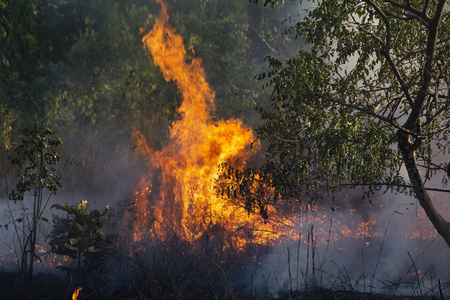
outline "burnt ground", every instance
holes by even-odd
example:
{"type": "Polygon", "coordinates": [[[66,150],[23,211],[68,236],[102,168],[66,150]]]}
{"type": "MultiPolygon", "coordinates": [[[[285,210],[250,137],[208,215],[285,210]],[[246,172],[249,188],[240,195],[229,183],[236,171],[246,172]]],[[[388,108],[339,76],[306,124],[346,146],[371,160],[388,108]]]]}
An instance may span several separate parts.
{"type": "Polygon", "coordinates": [[[174,294],[173,290],[169,290],[163,291],[159,288],[155,287],[160,291],[157,295],[149,291],[149,286],[141,281],[131,281],[127,283],[120,283],[112,285],[100,279],[96,279],[78,275],[67,275],[42,273],[35,275],[31,283],[23,282],[16,273],[6,272],[0,273],[0,300],[57,300],[72,299],[73,290],[82,285],[83,289],[78,297],[79,300],[86,300],[107,299],[116,300],[135,299],[139,300],[148,299],[155,299],[159,300],[168,299],[220,299],[249,300],[257,299],[280,300],[294,299],[305,300],[383,300],[435,300],[450,299],[442,295],[431,297],[394,296],[390,295],[361,293],[353,291],[335,291],[317,288],[315,291],[306,291],[286,293],[282,294],[277,297],[270,297],[262,295],[254,296],[229,290],[222,290],[211,287],[210,291],[204,290],[205,286],[199,287],[194,286],[192,292],[185,290],[183,294],[174,294]]]}
{"type": "Polygon", "coordinates": [[[118,285],[113,287],[103,281],[80,275],[67,275],[43,273],[34,275],[32,282],[27,282],[21,279],[17,273],[4,272],[0,274],[0,300],[53,300],[72,299],[72,295],[75,289],[79,287],[84,287],[78,298],[79,300],[86,299],[140,299],[138,287],[118,285]]]}
{"type": "Polygon", "coordinates": [[[293,299],[304,300],[346,300],[446,300],[450,299],[443,296],[436,298],[436,296],[397,296],[382,294],[364,293],[353,291],[336,291],[323,289],[319,289],[315,291],[310,291],[294,292],[290,295],[286,294],[276,299],[281,300],[293,299]]]}

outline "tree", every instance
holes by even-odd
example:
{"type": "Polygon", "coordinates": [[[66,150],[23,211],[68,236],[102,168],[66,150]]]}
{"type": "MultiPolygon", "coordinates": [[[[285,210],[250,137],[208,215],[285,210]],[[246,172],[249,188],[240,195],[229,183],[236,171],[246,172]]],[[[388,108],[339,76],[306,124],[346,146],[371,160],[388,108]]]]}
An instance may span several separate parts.
{"type": "MultiPolygon", "coordinates": [[[[259,137],[268,141],[268,156],[259,172],[268,176],[266,182],[275,188],[274,198],[290,198],[297,199],[306,193],[318,199],[319,191],[363,187],[366,197],[381,189],[391,189],[396,192],[410,193],[415,196],[433,225],[450,247],[450,224],[435,207],[430,192],[450,192],[447,185],[450,174],[450,165],[448,161],[450,120],[450,96],[449,92],[450,74],[450,18],[449,7],[446,0],[429,1],[393,0],[326,0],[304,9],[303,19],[297,21],[293,29],[308,45],[286,63],[270,57],[271,70],[258,76],[262,79],[268,78],[266,85],[273,87],[270,109],[263,112],[264,124],[258,130],[259,137]]],[[[265,4],[278,5],[279,0],[265,0],[265,4]]]]}
{"type": "Polygon", "coordinates": [[[62,81],[61,70],[68,60],[67,55],[70,48],[80,33],[84,31],[84,24],[86,5],[87,1],[83,0],[66,1],[62,0],[0,0],[0,103],[7,105],[10,109],[14,109],[20,117],[15,122],[20,126],[27,126],[38,120],[48,117],[48,110],[51,100],[51,91],[58,88],[58,83],[62,81]]]}
{"type": "MultiPolygon", "coordinates": [[[[140,129],[152,128],[148,131],[154,133],[156,128],[160,136],[167,135],[166,131],[171,122],[178,117],[175,112],[182,101],[175,84],[166,82],[161,73],[144,51],[139,28],[145,26],[149,15],[157,15],[159,10],[157,3],[139,0],[128,1],[120,0],[96,0],[90,2],[86,19],[85,30],[73,45],[68,54],[70,65],[67,70],[66,79],[58,90],[52,111],[67,123],[73,120],[85,124],[104,124],[108,122],[124,121],[122,127],[131,125],[140,129]]],[[[255,112],[251,109],[257,96],[254,74],[259,71],[253,53],[250,52],[251,42],[246,36],[248,28],[245,3],[239,0],[227,1],[212,0],[199,3],[194,0],[171,0],[171,22],[183,36],[187,47],[193,47],[196,56],[201,57],[208,75],[208,81],[216,92],[216,110],[218,118],[242,117],[255,112]]]]}
{"type": "Polygon", "coordinates": [[[52,195],[56,194],[57,189],[61,186],[60,182],[61,176],[56,168],[61,156],[61,140],[54,136],[53,131],[41,125],[34,125],[23,130],[18,142],[13,149],[14,156],[11,163],[20,167],[16,189],[9,194],[9,199],[15,202],[21,201],[21,214],[17,219],[14,215],[10,207],[11,222],[13,223],[20,250],[19,262],[21,275],[28,280],[32,280],[34,261],[40,257],[36,254],[36,247],[38,231],[38,224],[43,217],[44,213],[52,195]],[[27,194],[31,194],[32,202],[31,212],[28,212],[29,208],[25,204],[27,194]]]}
{"type": "Polygon", "coordinates": [[[13,111],[9,110],[4,104],[0,104],[0,171],[0,176],[6,176],[10,173],[11,167],[8,160],[7,155],[10,150],[11,146],[11,137],[12,125],[14,121],[14,115],[13,111]]]}
{"type": "Polygon", "coordinates": [[[36,94],[41,94],[42,90],[40,84],[26,84],[31,81],[30,78],[39,63],[42,50],[39,46],[36,30],[36,15],[33,11],[37,4],[34,0],[30,1],[22,0],[15,1],[5,0],[0,0],[0,99],[1,103],[15,109],[20,108],[32,113],[28,114],[28,118],[39,105],[36,101],[36,94]]]}
{"type": "Polygon", "coordinates": [[[245,1],[231,0],[227,1],[217,0],[204,1],[200,3],[194,0],[168,0],[171,10],[170,23],[182,34],[187,48],[192,47],[195,52],[194,56],[202,58],[202,64],[207,75],[207,80],[215,92],[215,116],[226,119],[238,117],[250,121],[254,115],[254,104],[260,102],[261,98],[254,79],[254,74],[261,71],[257,62],[255,53],[251,51],[253,46],[252,41],[249,37],[249,18],[245,1]]]}
{"type": "Polygon", "coordinates": [[[87,211],[90,205],[88,201],[83,200],[79,203],[71,206],[67,202],[63,205],[56,204],[51,207],[68,212],[65,218],[55,215],[53,221],[53,229],[50,235],[50,241],[51,251],[57,254],[69,256],[77,259],[77,270],[81,271],[81,260],[84,256],[84,271],[88,266],[92,266],[93,262],[88,259],[90,255],[105,244],[107,236],[100,230],[108,219],[109,205],[102,213],[97,209],[93,210],[87,215],[87,211]]]}

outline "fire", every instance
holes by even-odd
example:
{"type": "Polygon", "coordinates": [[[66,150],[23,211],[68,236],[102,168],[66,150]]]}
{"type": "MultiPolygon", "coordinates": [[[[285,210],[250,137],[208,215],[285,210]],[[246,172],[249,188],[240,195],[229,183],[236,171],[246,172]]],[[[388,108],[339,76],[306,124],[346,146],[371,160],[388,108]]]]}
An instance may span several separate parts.
{"type": "Polygon", "coordinates": [[[72,299],[73,300],[77,300],[78,297],[80,292],[81,292],[82,288],[83,287],[79,287],[73,292],[72,299]]]}
{"type": "MultiPolygon", "coordinates": [[[[206,234],[213,235],[224,228],[227,232],[239,233],[242,228],[253,228],[252,237],[256,236],[267,241],[275,233],[272,225],[265,224],[259,216],[249,214],[243,207],[229,202],[215,192],[214,186],[219,176],[219,164],[228,163],[239,168],[243,168],[247,159],[252,155],[251,145],[255,138],[251,129],[244,125],[241,120],[236,119],[214,122],[211,113],[214,109],[214,92],[206,81],[201,59],[193,56],[193,50],[189,54],[184,45],[183,40],[168,23],[168,6],[163,1],[157,0],[161,5],[161,13],[157,18],[154,26],[143,38],[144,48],[148,50],[155,64],[159,66],[167,81],[173,80],[177,85],[183,97],[183,101],[178,110],[182,118],[173,124],[170,131],[170,143],[160,151],[155,151],[149,147],[139,131],[135,132],[137,149],[150,163],[153,168],[160,170],[160,186],[158,195],[151,195],[153,170],[149,171],[149,178],[140,182],[134,193],[136,223],[134,230],[134,240],[138,241],[148,234],[155,234],[162,238],[175,232],[177,236],[187,241],[194,242],[206,234]],[[149,197],[157,204],[150,206],[149,197]]],[[[237,233],[233,243],[238,244],[245,243],[244,233],[240,238],[237,233]]]]}
{"type": "MultiPolygon", "coordinates": [[[[212,114],[215,107],[214,100],[215,94],[206,80],[201,59],[196,57],[192,48],[186,50],[182,37],[169,25],[168,5],[161,0],[156,0],[161,6],[161,13],[156,19],[153,28],[142,38],[144,46],[156,65],[160,67],[165,79],[176,83],[182,96],[183,101],[177,112],[182,117],[171,125],[168,144],[160,151],[153,150],[146,142],[146,138],[136,129],[134,135],[138,152],[147,159],[149,167],[148,177],[141,180],[131,196],[134,207],[133,224],[133,240],[137,242],[149,237],[157,237],[164,240],[173,235],[194,245],[203,238],[207,240],[220,236],[227,236],[226,246],[242,250],[247,243],[270,244],[286,237],[293,238],[300,235],[313,235],[314,226],[314,243],[319,246],[343,238],[350,238],[364,240],[366,246],[372,245],[371,239],[383,236],[387,224],[377,224],[376,211],[363,216],[355,210],[336,207],[336,213],[331,212],[329,208],[309,205],[291,207],[285,206],[281,211],[269,206],[270,222],[265,223],[259,215],[248,213],[238,199],[231,201],[231,197],[217,193],[216,184],[219,180],[220,172],[219,166],[224,163],[239,169],[245,168],[246,162],[255,151],[251,146],[255,139],[252,130],[243,124],[241,120],[214,121],[212,114]]],[[[397,233],[411,239],[416,238],[429,238],[436,235],[434,228],[429,230],[397,233]]],[[[339,195],[345,198],[352,195],[339,195]]]]}

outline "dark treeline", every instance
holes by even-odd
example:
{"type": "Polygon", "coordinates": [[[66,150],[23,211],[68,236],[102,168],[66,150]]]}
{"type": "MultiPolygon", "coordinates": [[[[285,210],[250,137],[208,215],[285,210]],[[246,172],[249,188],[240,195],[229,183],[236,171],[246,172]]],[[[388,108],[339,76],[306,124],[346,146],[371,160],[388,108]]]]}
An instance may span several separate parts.
{"type": "MultiPolygon", "coordinates": [[[[177,118],[176,110],[181,100],[174,83],[165,81],[162,75],[142,47],[140,28],[152,26],[152,18],[159,13],[159,5],[153,1],[131,0],[0,0],[0,107],[1,121],[0,140],[2,144],[2,172],[4,176],[11,169],[6,166],[6,154],[22,129],[37,122],[55,130],[63,140],[65,152],[74,154],[84,173],[92,172],[91,177],[95,178],[95,170],[87,171],[91,167],[101,168],[98,162],[110,159],[105,152],[124,151],[118,148],[119,140],[129,144],[130,131],[135,127],[148,136],[149,142],[156,149],[162,146],[171,122],[177,118]],[[91,159],[97,151],[96,161],[91,159]],[[99,149],[99,144],[106,148],[99,149]]],[[[267,101],[267,95],[262,92],[260,84],[253,79],[263,68],[265,55],[290,56],[294,49],[288,45],[292,40],[286,35],[281,34],[284,29],[280,25],[286,17],[287,7],[274,10],[240,0],[188,1],[168,0],[171,7],[170,22],[184,37],[186,47],[193,46],[196,56],[202,58],[208,81],[216,92],[216,119],[237,117],[252,125],[259,119],[255,107],[267,101]]],[[[93,180],[85,180],[91,185],[93,180]]]]}

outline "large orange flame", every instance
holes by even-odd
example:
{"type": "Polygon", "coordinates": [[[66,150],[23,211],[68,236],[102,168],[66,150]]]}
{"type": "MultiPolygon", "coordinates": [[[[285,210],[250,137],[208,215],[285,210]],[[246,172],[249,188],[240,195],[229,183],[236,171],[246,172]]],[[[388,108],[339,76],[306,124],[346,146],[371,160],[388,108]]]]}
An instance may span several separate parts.
{"type": "MultiPolygon", "coordinates": [[[[369,239],[376,236],[381,236],[386,224],[378,224],[374,214],[364,218],[350,210],[341,212],[343,217],[334,222],[332,231],[330,220],[338,216],[320,207],[312,209],[308,206],[303,209],[299,207],[283,212],[276,211],[273,207],[269,207],[269,216],[273,217],[272,222],[266,223],[257,214],[250,214],[238,203],[230,203],[230,197],[219,196],[215,189],[215,184],[219,177],[219,164],[228,163],[237,168],[244,168],[246,160],[253,154],[250,146],[255,139],[251,130],[238,119],[214,122],[211,114],[214,110],[214,92],[207,82],[201,60],[186,50],[183,40],[168,23],[168,5],[161,0],[156,0],[161,6],[161,14],[156,18],[154,26],[143,38],[144,48],[148,51],[156,65],[160,67],[165,79],[176,83],[184,99],[178,110],[181,118],[173,124],[170,130],[169,143],[160,151],[155,151],[146,143],[146,139],[137,130],[135,134],[137,149],[146,158],[150,165],[148,178],[142,179],[135,189],[133,198],[135,206],[134,240],[138,241],[145,237],[157,236],[163,239],[173,234],[180,238],[195,244],[202,236],[209,238],[226,233],[232,237],[228,245],[239,249],[249,242],[263,244],[268,244],[287,236],[295,239],[309,226],[314,226],[317,245],[341,238],[369,239]],[[152,187],[155,170],[158,175],[158,187],[152,187]],[[153,188],[159,191],[155,194],[151,193],[153,188]],[[300,212],[310,211],[309,215],[300,212]]],[[[430,233],[420,235],[423,238],[435,235],[435,231],[431,229],[430,233]]],[[[419,236],[415,231],[408,238],[414,238],[419,236]]]]}
{"type": "Polygon", "coordinates": [[[180,237],[188,241],[193,242],[214,228],[225,228],[231,232],[235,232],[244,225],[257,222],[260,230],[265,235],[271,234],[272,230],[256,215],[248,215],[244,208],[230,203],[215,193],[214,184],[218,177],[219,164],[230,163],[237,167],[243,167],[246,160],[253,153],[250,146],[254,138],[252,130],[236,119],[214,122],[210,113],[214,110],[214,92],[206,81],[201,59],[195,57],[186,50],[182,37],[168,24],[168,7],[163,1],[157,0],[161,5],[162,10],[153,27],[143,38],[144,47],[148,50],[155,64],[159,66],[166,80],[176,82],[184,100],[178,110],[182,118],[173,124],[170,131],[170,142],[162,151],[154,151],[146,144],[145,139],[139,132],[135,133],[138,151],[150,161],[152,166],[160,169],[160,183],[159,202],[150,208],[148,201],[151,190],[150,180],[143,180],[136,189],[136,214],[137,222],[134,235],[136,241],[147,233],[166,235],[173,231],[180,237]]]}

